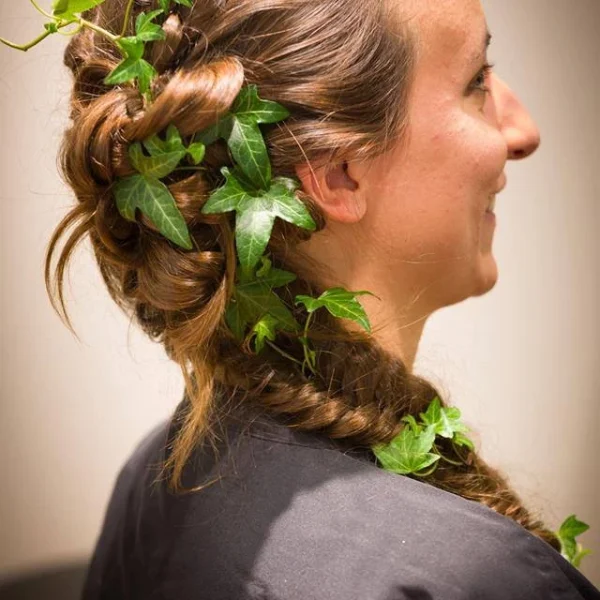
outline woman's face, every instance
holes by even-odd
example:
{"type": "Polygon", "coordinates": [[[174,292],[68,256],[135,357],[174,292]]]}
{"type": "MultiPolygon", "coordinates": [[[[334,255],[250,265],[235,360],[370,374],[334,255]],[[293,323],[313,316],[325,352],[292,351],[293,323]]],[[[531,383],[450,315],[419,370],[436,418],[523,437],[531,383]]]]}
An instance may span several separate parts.
{"type": "MultiPolygon", "coordinates": [[[[335,275],[349,290],[367,289],[377,294],[396,313],[385,315],[395,320],[400,309],[407,318],[421,318],[437,309],[489,291],[495,284],[499,273],[492,251],[496,217],[487,212],[492,198],[506,183],[504,169],[507,159],[526,157],[539,146],[539,133],[529,114],[506,84],[493,73],[484,78],[482,70],[486,62],[487,26],[480,0],[405,0],[397,3],[402,17],[409,16],[419,35],[420,46],[409,110],[410,133],[405,146],[398,144],[395,149],[371,161],[351,162],[327,174],[319,170],[312,173],[305,164],[297,170],[306,190],[317,200],[327,216],[327,228],[299,247],[334,269],[335,275]]],[[[364,305],[380,302],[363,295],[364,305]]]]}

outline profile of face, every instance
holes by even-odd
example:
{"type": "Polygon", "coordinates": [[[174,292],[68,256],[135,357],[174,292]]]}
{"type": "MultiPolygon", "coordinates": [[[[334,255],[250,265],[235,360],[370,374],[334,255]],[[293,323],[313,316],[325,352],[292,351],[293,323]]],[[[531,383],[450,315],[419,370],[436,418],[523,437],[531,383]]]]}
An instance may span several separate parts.
{"type": "Polygon", "coordinates": [[[332,272],[328,287],[342,285],[351,290],[369,290],[382,299],[360,296],[372,322],[406,332],[414,322],[422,330],[424,320],[435,310],[487,292],[496,284],[498,272],[492,249],[497,217],[488,211],[492,198],[507,184],[504,169],[507,160],[525,158],[535,151],[541,141],[534,121],[509,87],[493,72],[485,70],[489,33],[480,0],[393,0],[404,19],[408,15],[417,31],[419,49],[409,108],[409,137],[385,154],[368,161],[353,161],[327,168],[301,164],[296,170],[305,190],[315,199],[326,215],[327,227],[297,248],[326,265],[332,272]]]}

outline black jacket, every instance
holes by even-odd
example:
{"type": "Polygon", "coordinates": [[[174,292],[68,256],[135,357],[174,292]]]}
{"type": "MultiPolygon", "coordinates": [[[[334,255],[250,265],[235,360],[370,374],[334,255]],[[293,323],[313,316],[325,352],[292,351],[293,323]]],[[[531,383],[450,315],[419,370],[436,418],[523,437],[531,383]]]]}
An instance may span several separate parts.
{"type": "Polygon", "coordinates": [[[317,435],[294,431],[275,418],[259,415],[247,428],[231,418],[224,427],[230,450],[221,445],[219,461],[210,447],[199,447],[183,476],[186,487],[221,476],[220,480],[202,491],[178,497],[167,491],[165,481],[153,484],[166,448],[175,431],[175,417],[161,424],[147,435],[120,471],[88,573],[82,600],[427,600],[600,600],[600,591],[554,549],[511,520],[478,503],[470,501],[417,480],[384,471],[375,465],[373,456],[317,435]]]}

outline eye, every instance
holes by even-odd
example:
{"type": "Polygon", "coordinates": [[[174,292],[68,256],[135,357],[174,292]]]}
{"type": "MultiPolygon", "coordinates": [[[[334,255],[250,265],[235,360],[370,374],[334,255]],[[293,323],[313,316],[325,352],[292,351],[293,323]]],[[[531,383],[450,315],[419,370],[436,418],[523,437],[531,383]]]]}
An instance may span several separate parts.
{"type": "Polygon", "coordinates": [[[495,64],[486,62],[479,72],[476,77],[469,86],[469,91],[481,91],[486,94],[490,92],[490,88],[485,85],[488,77],[492,70],[495,64]]]}

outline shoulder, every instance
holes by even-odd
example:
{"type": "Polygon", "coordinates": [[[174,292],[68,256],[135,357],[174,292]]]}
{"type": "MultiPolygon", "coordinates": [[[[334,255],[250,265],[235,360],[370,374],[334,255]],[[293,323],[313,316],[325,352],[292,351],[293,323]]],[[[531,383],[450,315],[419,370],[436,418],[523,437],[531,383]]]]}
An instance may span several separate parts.
{"type": "MultiPolygon", "coordinates": [[[[134,497],[135,527],[145,527],[137,541],[148,548],[170,539],[167,578],[170,571],[189,574],[194,583],[212,591],[211,599],[234,597],[296,599],[435,598],[448,600],[483,597],[490,599],[568,599],[600,597],[579,595],[570,576],[573,569],[555,550],[507,518],[482,505],[444,491],[420,481],[383,471],[362,454],[344,450],[327,438],[294,431],[272,419],[261,417],[242,430],[233,427],[226,460],[219,462],[197,454],[187,474],[186,485],[194,485],[218,474],[218,482],[197,494],[176,498],[163,491],[151,494],[149,472],[161,457],[173,423],[161,423],[140,442],[123,469],[134,497]]],[[[178,598],[186,599],[186,577],[176,583],[178,598]]]]}

